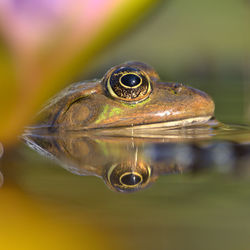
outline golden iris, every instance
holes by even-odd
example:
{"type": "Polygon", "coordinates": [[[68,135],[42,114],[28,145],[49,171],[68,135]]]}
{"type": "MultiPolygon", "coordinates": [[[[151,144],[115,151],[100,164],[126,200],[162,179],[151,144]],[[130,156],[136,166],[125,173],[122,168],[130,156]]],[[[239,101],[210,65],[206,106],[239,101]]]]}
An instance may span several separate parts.
{"type": "Polygon", "coordinates": [[[130,67],[122,67],[115,70],[109,74],[106,83],[106,88],[109,94],[113,97],[123,101],[135,103],[144,100],[148,97],[152,90],[150,78],[148,76],[145,72],[139,69],[130,67]]]}

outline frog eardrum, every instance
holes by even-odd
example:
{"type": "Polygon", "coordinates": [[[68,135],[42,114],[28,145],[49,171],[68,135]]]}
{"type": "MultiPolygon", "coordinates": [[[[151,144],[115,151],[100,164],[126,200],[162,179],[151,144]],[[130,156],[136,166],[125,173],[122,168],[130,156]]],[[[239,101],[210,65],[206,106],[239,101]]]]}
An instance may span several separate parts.
{"type": "Polygon", "coordinates": [[[121,67],[112,70],[108,73],[105,79],[106,89],[109,95],[114,98],[127,102],[134,103],[139,102],[144,100],[148,97],[152,90],[152,86],[151,81],[148,75],[142,70],[137,68],[131,67],[121,67]]]}

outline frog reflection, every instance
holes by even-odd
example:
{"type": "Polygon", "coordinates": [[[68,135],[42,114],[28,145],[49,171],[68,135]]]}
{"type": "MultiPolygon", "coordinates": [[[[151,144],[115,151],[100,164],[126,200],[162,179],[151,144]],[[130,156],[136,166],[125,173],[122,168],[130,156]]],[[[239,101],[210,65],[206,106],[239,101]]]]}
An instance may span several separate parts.
{"type": "Polygon", "coordinates": [[[232,172],[243,175],[249,175],[250,155],[250,142],[238,143],[226,140],[201,140],[197,136],[198,127],[195,131],[190,128],[186,138],[182,134],[178,137],[163,138],[118,137],[102,136],[85,132],[63,133],[39,134],[34,131],[28,131],[23,137],[28,145],[40,153],[50,157],[58,161],[67,170],[78,175],[90,175],[102,178],[108,187],[114,191],[123,192],[132,192],[147,188],[161,175],[202,171],[202,170],[216,167],[217,172],[230,173],[232,172]],[[194,132],[192,139],[188,137],[194,132]]]}
{"type": "Polygon", "coordinates": [[[156,176],[152,176],[152,170],[150,166],[143,162],[137,162],[137,164],[134,164],[128,161],[127,162],[125,161],[126,162],[117,163],[107,167],[105,172],[103,176],[103,178],[106,184],[112,189],[121,192],[131,192],[148,187],[156,178],[156,176]]]}
{"type": "Polygon", "coordinates": [[[132,192],[140,190],[150,186],[156,180],[159,175],[166,174],[177,173],[182,172],[182,168],[174,163],[173,159],[162,162],[155,162],[148,158],[145,151],[147,147],[145,142],[150,142],[140,139],[133,138],[101,137],[94,137],[90,138],[88,135],[81,133],[66,133],[62,135],[38,135],[30,133],[24,136],[26,143],[38,152],[56,160],[66,169],[71,172],[78,175],[93,175],[102,178],[108,187],[114,191],[123,192],[132,192]]]}

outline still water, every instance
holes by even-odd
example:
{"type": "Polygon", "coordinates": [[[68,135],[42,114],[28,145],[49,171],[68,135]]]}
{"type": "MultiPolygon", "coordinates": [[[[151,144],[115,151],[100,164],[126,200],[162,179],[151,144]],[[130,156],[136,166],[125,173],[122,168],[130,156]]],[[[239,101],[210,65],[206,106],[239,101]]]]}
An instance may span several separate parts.
{"type": "Polygon", "coordinates": [[[22,137],[19,146],[11,152],[5,151],[1,164],[1,202],[2,225],[1,234],[5,236],[3,241],[6,249],[79,249],[227,249],[248,249],[250,230],[250,170],[250,127],[242,125],[227,125],[211,119],[206,125],[193,126],[183,129],[161,129],[144,131],[133,129],[122,131],[118,129],[90,132],[85,131],[50,133],[39,130],[27,130],[22,137]],[[19,239],[16,243],[13,238],[19,239]]]}
{"type": "Polygon", "coordinates": [[[179,174],[213,168],[220,172],[228,172],[237,171],[237,168],[246,168],[250,160],[250,128],[246,126],[229,126],[222,124],[213,119],[202,125],[191,126],[179,129],[169,129],[163,128],[143,129],[134,127],[79,131],[61,131],[48,133],[48,130],[38,130],[40,129],[27,130],[23,137],[24,141],[32,148],[44,156],[55,160],[60,165],[71,173],[83,176],[96,176],[102,178],[104,182],[111,190],[119,192],[135,192],[150,186],[162,175],[179,174]]]}
{"type": "MultiPolygon", "coordinates": [[[[249,164],[250,160],[250,129],[246,126],[227,126],[212,120],[207,126],[191,127],[184,129],[152,132],[147,135],[138,132],[132,136],[110,136],[108,132],[103,132],[96,135],[82,132],[58,134],[36,133],[38,131],[26,131],[24,139],[34,152],[23,146],[18,151],[21,163],[17,164],[15,159],[12,168],[13,173],[5,172],[9,183],[13,181],[22,191],[42,203],[53,217],[58,218],[72,235],[77,230],[79,242],[73,242],[75,249],[116,249],[118,244],[119,249],[222,249],[244,249],[249,240],[250,226],[249,208],[250,204],[249,164]]],[[[57,249],[61,249],[60,244],[65,244],[59,239],[57,249]]]]}

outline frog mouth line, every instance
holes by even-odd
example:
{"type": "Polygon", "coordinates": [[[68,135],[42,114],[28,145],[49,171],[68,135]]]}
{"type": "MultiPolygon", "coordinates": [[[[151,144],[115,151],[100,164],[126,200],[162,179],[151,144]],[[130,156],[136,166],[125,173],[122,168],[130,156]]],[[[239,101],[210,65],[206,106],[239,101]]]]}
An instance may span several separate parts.
{"type": "MultiPolygon", "coordinates": [[[[216,124],[219,123],[212,117],[214,116],[202,116],[198,117],[195,117],[178,120],[175,120],[162,122],[143,124],[134,125],[126,126],[112,126],[108,127],[90,128],[85,130],[91,131],[95,131],[99,134],[104,134],[108,133],[110,134],[115,133],[113,134],[124,132],[125,134],[130,133],[134,134],[135,133],[145,132],[143,133],[152,132],[156,132],[161,129],[168,130],[183,129],[192,127],[197,126],[201,126],[207,124],[207,122],[211,121],[216,124]]],[[[76,131],[80,131],[78,130],[73,130],[76,131]]]]}
{"type": "Polygon", "coordinates": [[[213,117],[211,116],[203,116],[201,117],[196,117],[188,118],[180,120],[167,121],[165,122],[152,123],[140,125],[135,125],[131,127],[126,127],[123,129],[131,129],[133,128],[134,130],[139,129],[139,130],[143,129],[147,129],[166,128],[172,129],[177,128],[184,128],[188,126],[197,125],[202,124],[208,121],[213,117]]]}
{"type": "Polygon", "coordinates": [[[137,137],[169,139],[174,139],[179,138],[183,139],[198,138],[206,138],[210,137],[213,133],[210,128],[214,128],[219,125],[219,122],[212,117],[214,116],[204,116],[202,117],[196,117],[179,120],[147,124],[130,126],[128,127],[112,127],[93,129],[96,135],[101,136],[133,137],[137,137]]]}
{"type": "MultiPolygon", "coordinates": [[[[92,132],[96,131],[98,133],[96,134],[105,133],[103,134],[110,133],[120,131],[132,133],[132,135],[135,131],[136,133],[141,131],[146,132],[152,132],[157,130],[155,129],[165,129],[169,130],[176,129],[184,129],[189,127],[194,126],[202,125],[209,121],[213,119],[213,116],[209,115],[211,116],[206,116],[194,117],[178,120],[167,121],[154,123],[142,124],[126,126],[120,126],[98,127],[91,128],[87,127],[82,127],[77,129],[75,128],[71,129],[67,128],[66,129],[62,129],[62,131],[67,132],[80,132],[80,131],[84,132],[89,131],[87,132],[92,132]]],[[[45,126],[41,126],[39,127],[28,127],[27,126],[26,131],[43,131],[47,133],[47,129],[51,130],[52,127],[45,126]]],[[[53,132],[56,132],[59,127],[56,127],[55,131],[53,132]]]]}
{"type": "MultiPolygon", "coordinates": [[[[174,141],[179,140],[187,140],[196,138],[210,138],[211,136],[216,134],[215,129],[221,124],[212,116],[204,116],[202,117],[196,117],[179,120],[139,125],[137,125],[126,127],[115,127],[97,128],[87,129],[61,130],[60,133],[72,133],[72,137],[75,134],[81,133],[81,136],[86,136],[117,137],[129,137],[146,138],[166,140],[174,141]]],[[[31,129],[26,131],[23,135],[24,140],[27,136],[36,134],[35,130],[31,129]]],[[[39,134],[43,134],[48,135],[48,129],[39,130],[39,134]]],[[[49,134],[49,135],[53,135],[55,133],[49,134]]]]}
{"type": "Polygon", "coordinates": [[[160,122],[151,123],[143,124],[136,124],[134,125],[132,124],[128,126],[117,126],[113,125],[96,127],[90,127],[75,129],[65,129],[65,131],[93,131],[108,131],[112,133],[112,131],[134,131],[152,131],[158,129],[184,129],[188,127],[193,126],[201,125],[207,122],[214,117],[210,115],[211,116],[205,116],[193,117],[177,120],[166,121],[160,122]]]}

